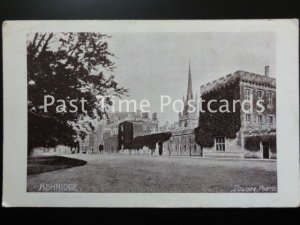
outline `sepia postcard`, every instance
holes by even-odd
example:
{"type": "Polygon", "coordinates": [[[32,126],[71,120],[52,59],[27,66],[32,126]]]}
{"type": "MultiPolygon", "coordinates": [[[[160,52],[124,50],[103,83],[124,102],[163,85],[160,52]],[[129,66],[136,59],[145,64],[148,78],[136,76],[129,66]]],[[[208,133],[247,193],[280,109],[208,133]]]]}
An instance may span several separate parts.
{"type": "Polygon", "coordinates": [[[3,148],[3,206],[8,207],[34,206],[39,207],[298,207],[300,200],[299,153],[299,92],[298,19],[280,19],[276,20],[186,20],[154,21],[136,20],[88,21],[7,21],[2,24],[3,34],[4,141],[3,148]]]}

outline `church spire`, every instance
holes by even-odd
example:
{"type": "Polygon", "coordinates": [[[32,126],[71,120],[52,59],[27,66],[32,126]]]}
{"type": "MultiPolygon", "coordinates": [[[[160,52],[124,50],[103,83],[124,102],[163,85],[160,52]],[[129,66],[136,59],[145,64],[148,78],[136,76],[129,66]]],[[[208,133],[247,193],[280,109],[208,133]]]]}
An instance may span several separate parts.
{"type": "Polygon", "coordinates": [[[192,84],[191,71],[190,60],[189,62],[189,66],[188,79],[188,83],[187,96],[187,100],[193,99],[192,84]]]}

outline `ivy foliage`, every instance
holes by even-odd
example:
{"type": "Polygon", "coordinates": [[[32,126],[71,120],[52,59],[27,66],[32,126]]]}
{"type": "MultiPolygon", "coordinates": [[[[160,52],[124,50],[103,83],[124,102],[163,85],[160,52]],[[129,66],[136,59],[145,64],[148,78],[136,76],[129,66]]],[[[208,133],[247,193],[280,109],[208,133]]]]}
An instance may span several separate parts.
{"type": "Polygon", "coordinates": [[[240,91],[239,78],[235,78],[234,80],[230,80],[221,87],[203,94],[202,97],[202,111],[200,111],[199,120],[199,126],[195,130],[195,139],[198,144],[203,147],[212,147],[214,144],[214,137],[219,136],[223,136],[229,138],[236,138],[236,134],[240,129],[241,125],[240,114],[240,103],[234,103],[234,100],[240,100],[240,91]],[[220,100],[228,100],[228,112],[222,112],[218,109],[226,104],[225,102],[220,100]],[[216,112],[210,112],[207,103],[211,100],[217,100],[211,104],[211,109],[218,111],[216,112]]]}
{"type": "Polygon", "coordinates": [[[196,142],[198,144],[202,147],[213,147],[214,145],[214,138],[212,134],[213,133],[205,132],[204,132],[199,126],[195,128],[196,142]]]}
{"type": "Polygon", "coordinates": [[[260,143],[264,142],[265,143],[270,146],[270,149],[272,153],[276,153],[277,149],[276,148],[276,136],[274,135],[265,135],[261,136],[255,135],[257,136],[253,136],[245,137],[244,148],[250,151],[259,151],[260,149],[260,143]]]}

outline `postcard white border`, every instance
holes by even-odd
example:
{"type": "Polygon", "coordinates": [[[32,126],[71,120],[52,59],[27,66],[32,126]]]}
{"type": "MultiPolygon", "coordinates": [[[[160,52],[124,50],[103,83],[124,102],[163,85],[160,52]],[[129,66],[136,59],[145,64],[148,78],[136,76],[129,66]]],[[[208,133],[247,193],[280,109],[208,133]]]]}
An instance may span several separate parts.
{"type": "Polygon", "coordinates": [[[59,207],[294,207],[299,206],[300,193],[299,176],[299,114],[298,27],[298,20],[294,19],[283,20],[225,20],[203,21],[196,20],[190,21],[179,20],[167,21],[126,21],[122,20],[102,21],[89,20],[85,21],[9,21],[3,22],[3,41],[4,103],[3,190],[3,200],[2,205],[8,207],[18,206],[59,207]],[[277,110],[277,130],[278,158],[277,162],[278,174],[278,193],[167,193],[33,193],[26,193],[27,137],[27,100],[26,49],[26,33],[31,32],[51,32],[57,32],[137,32],[276,32],[277,110]]]}

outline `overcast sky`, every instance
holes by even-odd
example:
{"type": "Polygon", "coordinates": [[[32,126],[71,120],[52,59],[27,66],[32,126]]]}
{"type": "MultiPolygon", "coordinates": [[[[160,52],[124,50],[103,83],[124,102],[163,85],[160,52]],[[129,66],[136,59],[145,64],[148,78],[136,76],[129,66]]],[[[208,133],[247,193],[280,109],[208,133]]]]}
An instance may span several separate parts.
{"type": "Polygon", "coordinates": [[[158,112],[158,118],[163,123],[166,121],[172,123],[178,120],[178,114],[173,111],[171,106],[167,107],[164,113],[160,113],[160,95],[169,95],[173,100],[178,99],[182,99],[183,94],[186,97],[188,76],[188,65],[190,59],[191,65],[193,91],[199,95],[200,86],[206,83],[214,80],[238,70],[242,70],[260,74],[264,74],[264,66],[269,64],[271,76],[275,77],[275,44],[276,42],[274,33],[262,33],[254,32],[252,33],[125,33],[111,33],[112,37],[109,42],[110,49],[118,58],[116,61],[115,77],[119,84],[129,89],[130,99],[135,99],[138,103],[143,99],[148,99],[151,105],[150,112],[158,112]]]}

